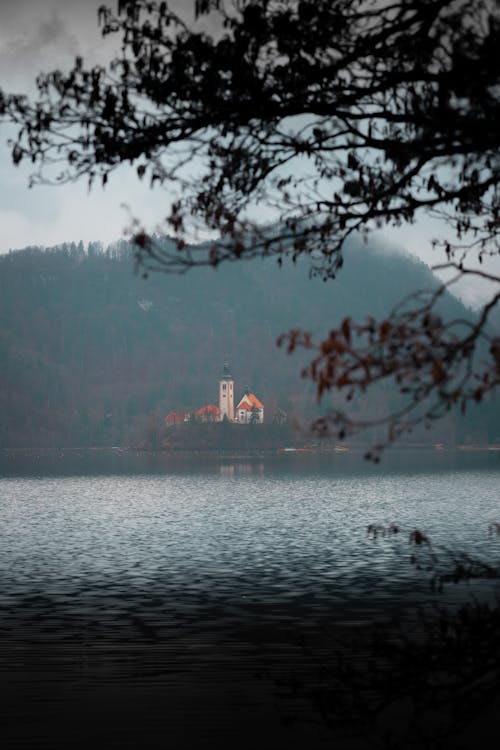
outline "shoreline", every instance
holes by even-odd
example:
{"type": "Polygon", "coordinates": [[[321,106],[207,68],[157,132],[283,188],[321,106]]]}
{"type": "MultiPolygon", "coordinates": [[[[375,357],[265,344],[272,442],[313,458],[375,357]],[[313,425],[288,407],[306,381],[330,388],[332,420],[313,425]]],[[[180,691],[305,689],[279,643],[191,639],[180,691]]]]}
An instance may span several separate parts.
{"type": "MultiPolygon", "coordinates": [[[[69,447],[8,447],[0,448],[0,455],[5,457],[18,455],[27,456],[31,455],[61,457],[66,454],[71,455],[85,454],[90,455],[100,454],[138,456],[156,456],[189,457],[202,456],[224,458],[253,458],[302,455],[337,455],[341,454],[360,455],[370,449],[370,444],[358,445],[347,446],[340,445],[328,446],[281,447],[276,449],[248,450],[200,449],[145,448],[130,446],[91,446],[69,447]]],[[[500,442],[490,444],[464,444],[452,446],[446,446],[442,444],[422,444],[393,446],[385,450],[385,455],[392,455],[414,453],[444,453],[451,454],[463,452],[500,452],[500,442]]]]}

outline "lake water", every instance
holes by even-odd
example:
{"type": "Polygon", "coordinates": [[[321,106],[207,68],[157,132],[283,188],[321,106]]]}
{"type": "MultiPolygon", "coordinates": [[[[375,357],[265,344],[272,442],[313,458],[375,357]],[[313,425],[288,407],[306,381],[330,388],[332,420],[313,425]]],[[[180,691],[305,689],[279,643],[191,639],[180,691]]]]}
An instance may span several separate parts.
{"type": "MultiPolygon", "coordinates": [[[[489,524],[500,521],[500,463],[497,453],[472,454],[391,455],[377,468],[347,454],[222,461],[174,460],[159,456],[106,456],[93,472],[87,455],[51,458],[35,465],[30,476],[16,461],[6,462],[0,484],[0,633],[17,639],[66,640],[97,638],[108,640],[159,640],[191,635],[215,638],[239,637],[260,638],[268,626],[299,628],[329,621],[362,621],[390,615],[394,609],[429,601],[446,602],[480,592],[481,587],[451,586],[443,595],[430,594],[430,572],[417,571],[410,561],[409,531],[418,528],[427,534],[434,547],[463,551],[492,563],[500,562],[500,537],[489,532],[489,524]],[[398,524],[402,531],[394,537],[373,539],[367,535],[367,524],[398,524]]],[[[451,563],[441,554],[444,569],[451,563]]]]}
{"type": "MultiPolygon", "coordinates": [[[[489,524],[500,521],[500,464],[498,453],[446,452],[389,454],[377,468],[353,453],[236,459],[201,456],[188,458],[114,451],[54,454],[0,453],[0,705],[2,709],[2,741],[11,750],[86,748],[224,748],[332,748],[332,733],[318,709],[317,696],[328,699],[328,711],[336,710],[329,688],[351,700],[349,681],[335,676],[336,653],[363,667],[362,673],[369,680],[372,651],[363,646],[374,622],[390,645],[394,631],[389,622],[395,615],[401,626],[414,628],[421,605],[455,605],[473,596],[490,598],[498,593],[492,583],[450,585],[440,594],[429,591],[430,570],[417,570],[410,560],[409,532],[417,528],[427,534],[444,570],[451,565],[443,549],[461,550],[496,565],[500,564],[500,536],[488,532],[489,524]],[[367,524],[399,524],[400,534],[372,539],[367,534],[367,524]]],[[[460,725],[436,747],[480,747],[477,722],[467,729],[460,725]]],[[[377,720],[367,728],[353,720],[363,737],[349,749],[388,746],[377,720]]],[[[421,562],[430,561],[425,547],[421,562]]]]}

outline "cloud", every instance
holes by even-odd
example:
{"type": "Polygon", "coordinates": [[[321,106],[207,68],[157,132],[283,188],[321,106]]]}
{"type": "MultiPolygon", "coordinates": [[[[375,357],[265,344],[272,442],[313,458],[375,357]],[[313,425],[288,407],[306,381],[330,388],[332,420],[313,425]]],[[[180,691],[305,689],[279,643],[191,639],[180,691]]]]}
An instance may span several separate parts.
{"type": "MultiPolygon", "coordinates": [[[[77,54],[83,57],[90,63],[105,63],[120,43],[119,35],[110,35],[103,39],[98,25],[97,12],[104,0],[27,0],[0,0],[0,87],[11,91],[15,90],[28,93],[33,91],[36,77],[40,72],[60,68],[69,68],[77,54]]],[[[170,7],[181,16],[186,23],[194,25],[194,0],[170,0],[170,7]]],[[[220,28],[220,17],[213,13],[197,22],[197,27],[211,33],[216,33],[220,28]]],[[[107,1],[109,6],[116,7],[116,3],[107,1]]]]}
{"type": "Polygon", "coordinates": [[[55,11],[53,11],[51,17],[41,23],[36,36],[42,46],[59,43],[62,41],[65,45],[68,41],[78,43],[76,37],[72,36],[68,37],[67,30],[65,25],[55,11]]]}
{"type": "MultiPolygon", "coordinates": [[[[140,217],[149,229],[154,229],[167,212],[168,196],[161,190],[151,191],[146,184],[138,183],[135,175],[127,168],[120,169],[119,176],[113,175],[105,192],[97,186],[89,195],[84,181],[55,188],[41,186],[28,190],[29,164],[14,169],[6,142],[15,132],[4,126],[0,132],[0,165],[2,177],[0,184],[0,218],[2,229],[0,237],[0,252],[33,244],[50,245],[74,239],[112,241],[122,236],[130,218],[122,204],[128,204],[133,215],[140,217]]],[[[119,37],[102,38],[97,22],[97,10],[102,0],[0,0],[0,87],[10,91],[32,92],[39,71],[70,67],[76,55],[83,55],[89,63],[104,62],[119,41],[119,37]]],[[[187,19],[195,19],[190,0],[174,0],[171,6],[187,19]]]]}
{"type": "Polygon", "coordinates": [[[2,24],[3,7],[0,17],[0,86],[8,90],[15,89],[28,92],[33,90],[36,77],[40,71],[70,64],[76,55],[80,53],[81,45],[78,37],[64,17],[60,15],[55,7],[51,7],[49,12],[44,13],[41,7],[31,13],[27,12],[22,3],[18,13],[18,24],[14,23],[12,17],[8,26],[2,24]]]}
{"type": "Polygon", "coordinates": [[[103,39],[98,23],[97,10],[104,0],[27,0],[0,0],[0,88],[11,91],[15,90],[28,93],[33,91],[36,77],[40,72],[52,70],[56,68],[69,69],[77,55],[89,60],[89,64],[105,64],[119,44],[119,38],[112,35],[103,39]]]}
{"type": "MultiPolygon", "coordinates": [[[[4,145],[10,133],[4,129],[0,133],[0,165],[2,177],[0,184],[0,253],[13,248],[36,244],[51,245],[66,241],[91,240],[111,241],[121,236],[130,218],[121,205],[129,203],[132,213],[144,221],[147,228],[154,229],[167,213],[168,195],[162,190],[151,191],[146,185],[138,182],[130,169],[124,168],[114,175],[105,191],[97,187],[89,195],[83,182],[58,188],[40,187],[28,190],[28,168],[13,169],[8,149],[4,145]]],[[[119,37],[112,35],[103,40],[97,22],[97,9],[105,0],[0,0],[0,87],[10,91],[33,91],[36,75],[41,71],[70,67],[76,55],[82,55],[88,64],[105,62],[119,43],[119,37]]],[[[431,265],[442,260],[432,249],[430,238],[442,234],[443,226],[424,218],[415,225],[387,230],[381,234],[389,247],[403,247],[431,265]]],[[[486,287],[477,280],[465,280],[459,292],[469,304],[478,305],[484,298],[486,287]]],[[[189,25],[194,24],[194,0],[170,0],[170,5],[189,25]]],[[[197,27],[215,35],[220,34],[220,18],[212,13],[197,23],[197,27]]],[[[493,268],[500,273],[500,258],[493,268]]],[[[114,0],[108,0],[107,4],[116,7],[114,0]]]]}
{"type": "Polygon", "coordinates": [[[82,240],[86,242],[98,240],[105,244],[119,239],[130,224],[131,216],[138,216],[149,231],[155,231],[161,219],[168,213],[169,199],[167,191],[159,187],[151,190],[147,184],[138,181],[134,173],[125,166],[118,169],[111,177],[105,189],[96,184],[90,194],[84,181],[56,186],[37,185],[29,191],[26,187],[27,177],[22,167],[17,169],[11,167],[2,171],[10,177],[7,185],[0,185],[0,218],[2,230],[0,234],[0,253],[30,245],[50,246],[65,242],[82,240]]]}

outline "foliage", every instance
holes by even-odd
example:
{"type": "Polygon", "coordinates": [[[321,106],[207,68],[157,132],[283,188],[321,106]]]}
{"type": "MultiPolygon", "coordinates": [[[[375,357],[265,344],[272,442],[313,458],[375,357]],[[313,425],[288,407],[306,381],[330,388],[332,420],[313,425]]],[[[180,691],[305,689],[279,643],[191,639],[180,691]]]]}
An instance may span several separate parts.
{"type": "Polygon", "coordinates": [[[329,644],[320,648],[307,640],[301,642],[301,659],[296,657],[294,669],[282,676],[269,675],[275,684],[277,705],[283,720],[290,724],[316,720],[333,732],[332,740],[363,740],[363,747],[386,748],[472,748],[495,731],[497,702],[500,685],[498,662],[500,611],[497,605],[470,601],[453,612],[442,609],[422,617],[413,627],[372,625],[367,632],[336,628],[329,644]]]}
{"type": "MultiPolygon", "coordinates": [[[[299,641],[301,658],[295,658],[293,671],[278,678],[269,672],[276,685],[278,705],[284,720],[295,722],[310,718],[304,710],[304,703],[310,706],[315,716],[335,734],[335,738],[363,738],[367,747],[422,748],[476,747],[482,732],[494,731],[500,678],[497,655],[500,644],[500,611],[497,601],[466,601],[457,607],[445,608],[437,597],[434,608],[420,609],[417,616],[408,612],[390,622],[366,623],[366,627],[357,629],[339,624],[327,631],[319,644],[302,635],[299,641]]],[[[444,548],[435,548],[428,537],[417,528],[407,534],[412,550],[410,561],[424,575],[431,574],[430,584],[435,598],[445,586],[473,581],[499,581],[500,568],[469,555],[444,548]]],[[[370,524],[368,534],[372,539],[385,538],[395,542],[402,537],[402,529],[394,523],[388,526],[370,524]]],[[[489,535],[498,535],[500,527],[498,523],[491,523],[489,535]]]]}
{"type": "MultiPolygon", "coordinates": [[[[20,124],[12,154],[15,164],[29,158],[38,168],[32,180],[66,181],[84,176],[105,183],[120,163],[134,163],[139,178],[180,188],[166,222],[177,238],[174,250],[159,245],[139,227],[135,234],[138,261],[147,269],[174,271],[258,256],[309,257],[311,272],[326,279],[335,276],[342,266],[345,240],[354,234],[416,221],[427,211],[445,220],[455,239],[440,241],[456,279],[466,273],[482,276],[492,282],[493,295],[474,326],[443,323],[433,312],[440,293],[414,297],[387,318],[357,322],[347,319],[321,343],[293,330],[286,339],[291,352],[298,344],[316,350],[316,358],[304,373],[316,383],[318,398],[331,388],[359,394],[380,381],[393,381],[408,398],[405,410],[385,417],[387,433],[379,448],[419,422],[430,422],[457,404],[463,410],[500,384],[500,340],[488,331],[488,318],[500,298],[498,275],[464,263],[499,255],[499,80],[500,6],[497,0],[367,0],[236,0],[230,5],[214,0],[199,0],[194,8],[197,15],[213,11],[219,27],[212,35],[189,25],[163,2],[120,0],[116,14],[104,7],[98,12],[104,35],[118,34],[123,45],[107,71],[99,66],[87,68],[79,57],[68,74],[57,71],[38,77],[38,101],[5,95],[0,99],[5,118],[20,124]],[[217,235],[208,250],[188,244],[196,229],[217,235]],[[257,213],[274,222],[272,228],[252,219],[257,213]]],[[[318,426],[351,434],[364,425],[335,409],[318,426]]]]}
{"type": "Polygon", "coordinates": [[[249,429],[247,425],[231,424],[227,419],[220,422],[189,424],[182,424],[164,430],[161,444],[164,449],[179,451],[220,451],[233,454],[249,452],[270,451],[274,452],[284,446],[294,446],[300,439],[300,435],[287,425],[267,424],[259,425],[259,429],[249,429]]]}

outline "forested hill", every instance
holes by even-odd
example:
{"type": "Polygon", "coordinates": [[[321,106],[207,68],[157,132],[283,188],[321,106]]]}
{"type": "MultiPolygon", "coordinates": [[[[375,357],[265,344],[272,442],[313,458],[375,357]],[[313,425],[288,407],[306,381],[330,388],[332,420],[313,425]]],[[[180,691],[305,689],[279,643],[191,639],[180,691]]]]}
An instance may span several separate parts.
{"type": "MultiPolygon", "coordinates": [[[[338,280],[325,283],[318,279],[309,279],[305,265],[285,264],[280,270],[274,261],[257,261],[210,269],[196,269],[180,277],[154,273],[146,280],[134,273],[131,252],[124,241],[103,251],[96,245],[73,244],[51,249],[32,248],[0,257],[0,447],[111,445],[136,443],[171,410],[192,410],[217,400],[217,383],[223,362],[228,359],[236,379],[237,396],[247,384],[265,403],[267,420],[279,407],[298,418],[308,419],[318,414],[312,389],[300,376],[305,353],[289,356],[275,345],[279,334],[296,327],[324,333],[344,317],[382,316],[407,293],[434,283],[430,272],[422,263],[408,257],[352,246],[338,280]]],[[[492,440],[500,433],[500,426],[494,424],[491,407],[479,409],[464,422],[455,417],[436,427],[431,440],[492,440]]],[[[443,302],[445,315],[467,315],[457,300],[449,297],[443,302]]],[[[382,394],[388,406],[393,402],[394,394],[382,394]]],[[[357,408],[370,412],[370,402],[357,408]]]]}

